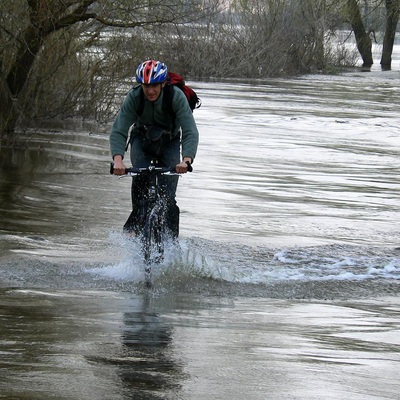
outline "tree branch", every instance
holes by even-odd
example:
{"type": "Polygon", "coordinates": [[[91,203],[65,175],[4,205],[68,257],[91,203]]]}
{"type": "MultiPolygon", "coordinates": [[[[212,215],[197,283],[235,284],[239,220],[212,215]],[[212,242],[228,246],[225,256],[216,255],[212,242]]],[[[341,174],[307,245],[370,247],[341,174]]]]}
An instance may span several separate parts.
{"type": "Polygon", "coordinates": [[[91,19],[96,19],[97,15],[95,13],[81,14],[77,13],[74,13],[67,15],[58,20],[56,24],[54,26],[54,31],[73,25],[78,22],[82,22],[87,21],[91,19]]]}

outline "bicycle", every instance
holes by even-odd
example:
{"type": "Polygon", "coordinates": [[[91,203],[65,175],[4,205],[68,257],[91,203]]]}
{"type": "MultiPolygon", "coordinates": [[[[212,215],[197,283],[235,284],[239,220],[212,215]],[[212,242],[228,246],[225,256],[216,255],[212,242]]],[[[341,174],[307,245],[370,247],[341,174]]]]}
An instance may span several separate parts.
{"type": "MultiPolygon", "coordinates": [[[[142,199],[138,213],[140,222],[140,226],[139,236],[141,243],[141,253],[142,251],[145,267],[145,279],[147,287],[151,285],[151,265],[158,264],[162,262],[164,258],[164,248],[167,237],[166,226],[165,222],[166,206],[165,198],[161,194],[159,182],[159,177],[163,175],[177,176],[181,175],[175,171],[175,167],[159,167],[157,158],[153,158],[148,167],[140,168],[126,168],[123,176],[140,176],[145,177],[148,183],[147,195],[142,199]]],[[[111,163],[110,169],[110,173],[113,174],[113,163],[111,163]]],[[[188,171],[192,172],[192,166],[188,163],[188,171]]]]}

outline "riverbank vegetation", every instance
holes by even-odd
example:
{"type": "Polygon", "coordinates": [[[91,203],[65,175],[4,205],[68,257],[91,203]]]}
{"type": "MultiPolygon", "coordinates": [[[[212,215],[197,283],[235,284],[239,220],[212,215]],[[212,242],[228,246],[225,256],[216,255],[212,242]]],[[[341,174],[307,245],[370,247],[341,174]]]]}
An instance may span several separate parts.
{"type": "Polygon", "coordinates": [[[0,138],[12,136],[17,126],[23,127],[30,121],[37,119],[77,117],[91,119],[101,123],[109,120],[115,112],[116,96],[120,101],[121,91],[131,84],[135,68],[142,60],[149,58],[161,59],[173,70],[191,79],[259,79],[319,72],[324,73],[355,65],[361,55],[364,68],[370,68],[373,62],[371,48],[373,40],[383,43],[381,65],[390,70],[391,56],[400,7],[400,0],[299,0],[172,0],[166,1],[102,0],[4,0],[0,4],[0,138]]]}

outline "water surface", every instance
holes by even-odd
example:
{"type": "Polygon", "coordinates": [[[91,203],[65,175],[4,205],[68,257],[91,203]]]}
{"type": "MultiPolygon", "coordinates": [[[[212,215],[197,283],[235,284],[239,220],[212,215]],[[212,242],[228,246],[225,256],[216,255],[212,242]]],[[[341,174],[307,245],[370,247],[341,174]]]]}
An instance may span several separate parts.
{"type": "Polygon", "coordinates": [[[154,287],[147,291],[143,285],[143,267],[137,244],[124,238],[120,230],[129,212],[129,180],[108,175],[109,152],[106,130],[82,125],[75,129],[55,124],[21,134],[21,146],[14,150],[1,148],[0,167],[0,398],[9,399],[319,399],[398,399],[400,285],[400,210],[399,71],[392,71],[326,76],[315,75],[294,79],[278,79],[252,83],[193,83],[204,104],[195,114],[202,137],[193,173],[182,176],[177,196],[181,211],[180,249],[168,247],[165,263],[154,269],[154,287]]]}

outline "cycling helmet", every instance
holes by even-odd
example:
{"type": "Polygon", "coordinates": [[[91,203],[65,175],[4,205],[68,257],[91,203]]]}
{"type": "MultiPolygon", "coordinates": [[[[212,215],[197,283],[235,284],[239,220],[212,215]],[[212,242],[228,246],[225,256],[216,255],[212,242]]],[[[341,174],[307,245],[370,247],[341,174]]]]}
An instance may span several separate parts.
{"type": "Polygon", "coordinates": [[[166,81],[168,72],[167,70],[167,66],[163,63],[159,61],[151,60],[147,60],[139,65],[136,71],[136,81],[139,83],[148,84],[152,84],[161,83],[166,81]]]}

